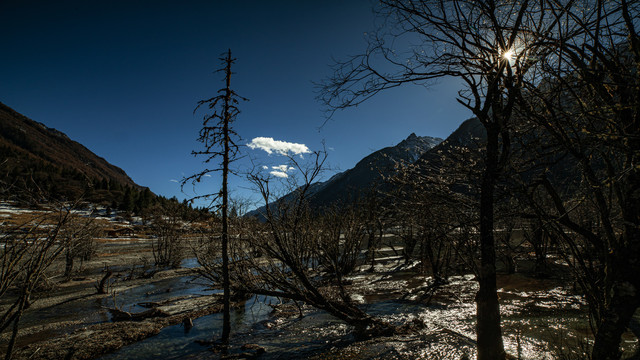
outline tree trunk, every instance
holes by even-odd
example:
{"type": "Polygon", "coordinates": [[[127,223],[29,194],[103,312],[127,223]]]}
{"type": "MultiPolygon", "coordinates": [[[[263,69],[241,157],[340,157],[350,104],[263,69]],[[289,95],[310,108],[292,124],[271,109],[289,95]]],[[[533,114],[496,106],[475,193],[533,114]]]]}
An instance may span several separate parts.
{"type": "Polygon", "coordinates": [[[375,244],[376,239],[375,230],[373,229],[372,228],[368,234],[368,236],[367,252],[366,256],[370,266],[368,271],[373,272],[375,268],[375,252],[376,242],[375,244]]]}
{"type": "Polygon", "coordinates": [[[638,289],[632,284],[627,281],[622,281],[614,283],[614,293],[610,304],[604,313],[602,321],[596,333],[594,347],[592,353],[592,360],[619,360],[622,354],[619,349],[622,334],[624,333],[633,315],[640,304],[638,293],[638,289]]]}
{"type": "Polygon", "coordinates": [[[230,88],[231,66],[232,61],[231,52],[229,49],[227,60],[226,78],[225,114],[223,131],[224,141],[223,166],[222,197],[222,258],[223,292],[223,322],[222,335],[221,339],[224,344],[228,344],[230,335],[230,287],[229,270],[228,247],[229,236],[228,235],[228,183],[230,142],[229,125],[230,117],[229,108],[231,105],[231,92],[230,88]]]}
{"type": "Polygon", "coordinates": [[[97,293],[98,294],[106,294],[108,289],[108,281],[111,277],[113,274],[113,272],[107,268],[105,275],[102,278],[96,287],[97,293]]]}
{"type": "MultiPolygon", "coordinates": [[[[638,226],[640,222],[640,185],[640,172],[634,168],[622,183],[625,185],[624,196],[620,197],[623,202],[622,211],[624,222],[623,234],[620,238],[621,246],[617,249],[613,249],[615,257],[609,265],[609,271],[615,273],[617,280],[612,286],[613,294],[611,301],[601,317],[602,320],[595,337],[595,341],[592,356],[592,360],[619,359],[621,355],[619,349],[621,338],[635,311],[640,305],[640,282],[637,277],[640,272],[640,230],[638,226]]],[[[634,159],[635,152],[627,155],[629,159],[634,159]]]]}
{"type": "MultiPolygon", "coordinates": [[[[23,314],[24,310],[29,307],[30,289],[23,288],[21,293],[18,307],[17,311],[14,315],[13,325],[11,334],[7,348],[5,356],[5,360],[10,360],[12,356],[13,349],[17,338],[19,327],[19,323],[23,314]]],[[[29,277],[28,281],[22,286],[26,287],[29,286],[28,282],[34,280],[29,277]]]]}
{"type": "Polygon", "coordinates": [[[517,264],[515,258],[512,253],[509,250],[504,256],[504,261],[507,274],[515,274],[517,269],[517,264]]]}
{"type": "Polygon", "coordinates": [[[481,186],[480,203],[480,231],[481,265],[478,279],[479,285],[479,290],[476,296],[477,308],[477,334],[478,360],[501,360],[506,358],[501,332],[499,305],[497,295],[496,272],[496,262],[495,241],[493,232],[494,228],[494,195],[498,166],[498,132],[494,124],[484,124],[487,131],[487,146],[485,158],[485,167],[481,186]]]}
{"type": "Polygon", "coordinates": [[[545,241],[545,232],[542,226],[542,221],[539,220],[537,226],[534,230],[532,236],[531,242],[534,249],[535,257],[535,265],[534,272],[536,277],[541,278],[548,276],[547,275],[546,246],[545,241]]]}
{"type": "Polygon", "coordinates": [[[619,249],[611,266],[617,268],[611,270],[617,273],[616,277],[620,279],[613,284],[613,296],[601,319],[601,323],[597,331],[592,356],[592,360],[619,360],[621,355],[619,348],[621,336],[625,331],[634,313],[640,305],[640,282],[637,277],[640,272],[640,231],[637,224],[640,218],[640,192],[636,189],[640,188],[640,178],[634,173],[626,180],[629,182],[625,205],[623,209],[623,215],[625,222],[624,231],[621,239],[624,245],[619,249]]]}
{"type": "Polygon", "coordinates": [[[72,273],[74,262],[74,257],[70,248],[71,246],[70,244],[65,253],[65,261],[66,259],[65,267],[65,271],[64,275],[65,279],[70,279],[72,273]]]}

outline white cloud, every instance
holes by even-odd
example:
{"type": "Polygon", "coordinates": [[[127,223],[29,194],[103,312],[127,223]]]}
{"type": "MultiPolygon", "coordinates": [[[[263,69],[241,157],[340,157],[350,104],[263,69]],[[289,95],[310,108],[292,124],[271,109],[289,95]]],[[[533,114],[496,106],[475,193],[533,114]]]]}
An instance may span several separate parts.
{"type": "Polygon", "coordinates": [[[279,165],[277,166],[272,166],[272,169],[275,170],[283,172],[286,172],[290,171],[295,170],[295,168],[291,166],[285,165],[279,165]]]}
{"type": "Polygon", "coordinates": [[[172,179],[168,181],[177,183],[180,181],[173,179],[172,179]]]}
{"type": "Polygon", "coordinates": [[[275,171],[271,171],[270,174],[276,177],[283,178],[288,178],[288,174],[284,172],[273,170],[275,171]]]}
{"type": "Polygon", "coordinates": [[[288,178],[288,172],[295,170],[295,168],[287,165],[280,165],[276,166],[272,166],[273,170],[269,173],[273,176],[281,178],[288,178]]]}
{"type": "Polygon", "coordinates": [[[291,153],[295,155],[311,152],[307,146],[303,144],[287,142],[285,141],[275,140],[270,137],[257,137],[252,139],[250,143],[246,145],[252,149],[260,149],[265,151],[269,154],[276,153],[280,155],[287,155],[291,153]]]}
{"type": "Polygon", "coordinates": [[[269,167],[267,166],[262,166],[262,169],[265,170],[269,169],[269,167]]]}
{"type": "Polygon", "coordinates": [[[209,174],[205,174],[202,176],[207,177],[211,177],[213,176],[209,174]]]}

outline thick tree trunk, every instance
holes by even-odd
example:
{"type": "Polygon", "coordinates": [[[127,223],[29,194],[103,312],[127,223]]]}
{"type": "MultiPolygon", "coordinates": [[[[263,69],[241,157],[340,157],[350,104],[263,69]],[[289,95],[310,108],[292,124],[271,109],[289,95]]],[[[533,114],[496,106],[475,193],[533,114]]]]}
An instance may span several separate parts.
{"type": "MultiPolygon", "coordinates": [[[[592,360],[601,360],[620,359],[619,345],[621,340],[621,336],[625,331],[634,313],[640,305],[640,281],[638,277],[640,270],[640,230],[639,226],[640,220],[640,172],[633,169],[623,183],[625,187],[624,196],[620,197],[623,202],[622,210],[624,222],[625,223],[623,233],[620,239],[622,246],[618,249],[613,249],[615,257],[609,265],[609,271],[615,274],[618,281],[614,282],[612,289],[613,296],[601,319],[601,323],[596,334],[592,356],[592,360]]],[[[627,157],[634,160],[634,152],[627,157]]]]}
{"type": "Polygon", "coordinates": [[[602,321],[595,336],[595,341],[592,356],[592,360],[620,360],[621,354],[619,347],[622,335],[625,331],[633,315],[640,304],[638,293],[638,289],[632,284],[626,281],[621,281],[614,284],[614,294],[610,304],[604,312],[602,321]]]}
{"type": "Polygon", "coordinates": [[[485,126],[487,130],[487,147],[485,159],[485,168],[481,185],[480,204],[480,235],[481,263],[479,277],[479,290],[476,296],[477,308],[477,332],[478,360],[503,360],[506,355],[504,349],[501,331],[499,305],[497,295],[496,272],[496,260],[495,241],[493,232],[494,228],[494,194],[496,183],[498,160],[498,130],[493,126],[485,126]]]}
{"type": "Polygon", "coordinates": [[[621,356],[619,348],[621,338],[635,312],[640,305],[640,282],[637,277],[640,272],[640,231],[637,226],[640,218],[640,191],[636,190],[640,187],[640,178],[634,173],[626,180],[631,184],[625,198],[626,202],[623,208],[623,216],[625,221],[624,232],[621,238],[624,247],[618,250],[616,258],[610,266],[616,268],[609,270],[615,272],[619,280],[614,283],[612,288],[613,292],[612,298],[602,317],[600,325],[596,334],[592,356],[592,360],[618,360],[621,356]]]}

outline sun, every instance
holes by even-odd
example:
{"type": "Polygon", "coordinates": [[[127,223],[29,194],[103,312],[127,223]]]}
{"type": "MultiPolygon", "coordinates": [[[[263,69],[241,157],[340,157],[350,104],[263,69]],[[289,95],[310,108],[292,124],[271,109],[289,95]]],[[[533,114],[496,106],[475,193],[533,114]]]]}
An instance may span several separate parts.
{"type": "Polygon", "coordinates": [[[513,61],[514,60],[513,57],[515,54],[514,50],[512,49],[508,49],[510,50],[505,51],[502,55],[503,58],[509,61],[513,61]]]}

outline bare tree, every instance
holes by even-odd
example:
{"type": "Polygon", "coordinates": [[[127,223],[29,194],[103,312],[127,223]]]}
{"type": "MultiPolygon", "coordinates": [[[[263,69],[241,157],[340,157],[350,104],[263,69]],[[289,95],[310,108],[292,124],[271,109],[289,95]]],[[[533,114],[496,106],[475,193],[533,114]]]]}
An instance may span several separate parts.
{"type": "Polygon", "coordinates": [[[541,202],[552,204],[552,210],[539,206],[538,211],[554,228],[567,252],[571,255],[570,262],[578,269],[579,279],[590,303],[596,329],[592,359],[620,359],[619,347],[621,336],[640,303],[640,281],[637,276],[640,269],[640,200],[638,193],[640,186],[640,105],[640,36],[638,32],[640,9],[639,1],[616,0],[595,2],[581,7],[573,7],[557,18],[562,21],[545,39],[554,51],[553,56],[539,60],[545,76],[543,80],[531,82],[527,89],[530,96],[521,107],[529,118],[539,124],[539,128],[575,166],[579,175],[570,190],[544,172],[536,183],[541,202]]]}
{"type": "Polygon", "coordinates": [[[251,173],[249,178],[257,187],[263,199],[265,223],[249,232],[243,233],[233,247],[232,284],[237,291],[289,299],[299,302],[303,302],[323,310],[355,327],[355,332],[361,335],[383,334],[395,331],[393,326],[364,312],[351,297],[348,283],[345,278],[362,264],[361,250],[367,236],[365,219],[354,208],[326,209],[323,215],[314,214],[308,206],[309,189],[320,173],[326,157],[326,152],[316,152],[306,158],[307,163],[291,157],[289,167],[297,169],[286,179],[287,189],[292,190],[291,195],[277,200],[274,195],[275,179],[268,174],[258,171],[251,173]]]}
{"type": "Polygon", "coordinates": [[[361,210],[365,224],[365,229],[367,236],[367,246],[366,259],[370,266],[368,271],[373,272],[375,269],[375,265],[376,251],[382,246],[385,224],[383,203],[380,199],[381,194],[374,189],[372,189],[357,205],[361,210]]]}
{"type": "Polygon", "coordinates": [[[91,260],[96,250],[95,238],[100,230],[99,224],[95,221],[95,217],[91,215],[85,217],[72,214],[67,222],[68,224],[63,229],[59,237],[63,241],[65,248],[64,254],[65,258],[65,268],[64,277],[68,280],[73,275],[74,260],[79,258],[81,262],[91,260]]]}
{"type": "Polygon", "coordinates": [[[204,176],[214,172],[222,172],[222,189],[217,193],[198,196],[192,199],[211,199],[213,204],[219,200],[219,207],[222,217],[222,232],[221,236],[223,300],[223,326],[221,340],[223,344],[228,344],[230,333],[230,294],[228,246],[229,242],[229,232],[228,219],[229,205],[228,176],[232,172],[229,165],[237,159],[239,148],[237,144],[239,137],[232,126],[240,111],[238,107],[239,102],[246,99],[238,95],[231,87],[232,64],[237,60],[231,56],[231,50],[228,51],[224,58],[219,58],[223,65],[218,71],[224,74],[225,87],[218,91],[219,95],[199,102],[194,113],[202,106],[206,106],[212,113],[205,115],[203,119],[203,124],[198,140],[204,144],[205,150],[191,152],[195,155],[203,155],[207,158],[203,162],[208,163],[215,159],[222,158],[221,166],[213,168],[208,168],[196,174],[182,180],[182,185],[191,182],[194,186],[201,181],[204,176]]]}
{"type": "Polygon", "coordinates": [[[36,215],[20,224],[6,229],[0,238],[0,243],[2,247],[0,251],[0,298],[11,297],[13,302],[0,314],[0,333],[12,325],[12,331],[5,355],[5,360],[11,358],[19,328],[19,323],[24,312],[30,307],[34,290],[44,279],[45,273],[52,263],[65,249],[65,243],[61,239],[61,233],[73,231],[74,227],[68,228],[71,215],[71,207],[60,206],[60,207],[45,211],[36,215]]]}
{"type": "Polygon", "coordinates": [[[472,152],[469,148],[444,142],[433,155],[414,164],[399,166],[399,172],[390,180],[395,186],[393,203],[395,207],[394,216],[402,221],[409,232],[404,237],[412,243],[408,256],[417,249],[423,272],[431,274],[434,278],[433,289],[445,283],[456,261],[460,264],[458,271],[471,271],[477,274],[478,266],[474,261],[478,256],[473,237],[469,235],[471,227],[477,229],[478,191],[475,180],[478,175],[478,159],[480,154],[472,152]]]}
{"type": "Polygon", "coordinates": [[[168,202],[167,204],[157,207],[153,213],[152,228],[156,237],[152,240],[152,251],[154,258],[155,265],[177,267],[179,266],[182,259],[183,253],[182,220],[181,207],[178,202],[168,202]]]}
{"type": "Polygon", "coordinates": [[[562,12],[564,6],[535,1],[479,1],[463,0],[449,1],[409,0],[397,1],[383,0],[378,11],[384,24],[381,31],[374,34],[365,53],[337,65],[334,77],[327,80],[321,89],[320,99],[333,111],[356,105],[382,91],[408,83],[426,84],[435,79],[455,76],[463,81],[466,88],[459,92],[459,102],[473,112],[486,129],[487,136],[484,155],[484,168],[481,181],[480,204],[480,241],[481,265],[478,278],[480,287],[477,297],[477,313],[478,359],[503,359],[505,355],[501,334],[499,305],[496,291],[494,221],[494,196],[496,184],[509,159],[511,139],[511,121],[516,101],[521,95],[523,79],[536,69],[534,57],[543,56],[546,50],[539,42],[538,34],[550,31],[554,26],[556,19],[547,17],[549,11],[562,12]],[[406,50],[397,51],[391,46],[408,43],[406,50]]]}
{"type": "Polygon", "coordinates": [[[445,77],[460,78],[466,87],[459,92],[458,101],[473,112],[485,128],[487,135],[484,151],[484,169],[481,177],[480,208],[479,214],[481,265],[478,277],[480,288],[476,298],[478,306],[477,330],[478,338],[478,359],[501,359],[505,357],[501,334],[498,299],[496,294],[494,220],[494,198],[497,180],[505,171],[511,150],[513,112],[517,99],[521,98],[524,81],[539,71],[536,59],[546,56],[549,51],[544,38],[557,27],[561,16],[574,6],[574,2],[538,1],[482,1],[460,0],[453,1],[419,0],[383,1],[379,10],[383,23],[382,29],[373,36],[366,52],[337,65],[335,76],[324,83],[320,97],[332,111],[356,105],[382,91],[408,83],[429,84],[432,80],[445,77]],[[406,44],[406,51],[393,49],[394,44],[406,44]]]}
{"type": "Polygon", "coordinates": [[[505,187],[503,195],[497,205],[496,210],[496,221],[497,227],[495,231],[499,246],[498,252],[501,257],[507,273],[512,274],[518,271],[518,258],[523,252],[523,246],[527,240],[522,236],[518,236],[521,232],[525,219],[523,219],[524,210],[517,197],[509,196],[512,190],[511,187],[505,187]]]}

